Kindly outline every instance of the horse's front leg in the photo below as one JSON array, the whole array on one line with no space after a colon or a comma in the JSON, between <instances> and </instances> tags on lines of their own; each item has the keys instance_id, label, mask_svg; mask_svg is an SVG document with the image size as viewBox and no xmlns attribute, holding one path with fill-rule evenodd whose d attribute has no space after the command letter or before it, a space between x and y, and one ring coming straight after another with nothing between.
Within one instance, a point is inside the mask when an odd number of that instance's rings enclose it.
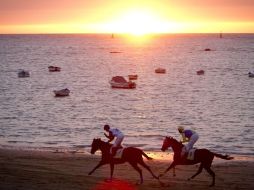
<instances>
[{"instance_id":1,"label":"horse's front leg","mask_svg":"<svg viewBox=\"0 0 254 190\"><path fill-rule=\"evenodd\" d=\"M176 176L175 169L175 165L173 168L173 176L175 177Z\"/></svg>"},{"instance_id":2,"label":"horse's front leg","mask_svg":"<svg viewBox=\"0 0 254 190\"><path fill-rule=\"evenodd\" d=\"M87 174L90 175L97 169L103 165L105 165L107 163L101 160L98 164L99 165L95 166L96 167Z\"/></svg>"},{"instance_id":3,"label":"horse's front leg","mask_svg":"<svg viewBox=\"0 0 254 190\"><path fill-rule=\"evenodd\" d=\"M160 174L159 177L161 177L167 173L170 169L174 168L175 169L176 164L175 164L174 160L169 167L163 172L165 173Z\"/></svg>"},{"instance_id":4,"label":"horse's front leg","mask_svg":"<svg viewBox=\"0 0 254 190\"><path fill-rule=\"evenodd\" d=\"M114 168L114 163L111 162L110 165L110 180L114 179L113 178Z\"/></svg>"}]
</instances>

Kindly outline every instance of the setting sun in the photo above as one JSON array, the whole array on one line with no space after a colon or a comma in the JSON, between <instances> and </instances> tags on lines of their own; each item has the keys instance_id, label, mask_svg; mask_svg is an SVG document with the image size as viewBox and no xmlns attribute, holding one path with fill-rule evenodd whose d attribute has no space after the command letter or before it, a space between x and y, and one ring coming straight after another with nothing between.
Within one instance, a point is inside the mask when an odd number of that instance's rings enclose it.
<instances>
[{"instance_id":1,"label":"setting sun","mask_svg":"<svg viewBox=\"0 0 254 190\"><path fill-rule=\"evenodd\" d=\"M121 17L119 19L113 26L112 30L119 31L117 32L129 33L137 36L151 33L158 32L162 33L165 32L166 24L162 22L160 18L151 12L139 10L133 10L135 11L130 11L125 14Z\"/></svg>"},{"instance_id":2,"label":"setting sun","mask_svg":"<svg viewBox=\"0 0 254 190\"><path fill-rule=\"evenodd\" d=\"M133 10L128 12L127 12L119 17L118 19L114 20L111 22L106 24L105 27L106 30L111 32L122 33L129 33L138 36L151 33L162 33L166 32L167 24L164 22L156 15L154 13L142 10Z\"/></svg>"}]
</instances>

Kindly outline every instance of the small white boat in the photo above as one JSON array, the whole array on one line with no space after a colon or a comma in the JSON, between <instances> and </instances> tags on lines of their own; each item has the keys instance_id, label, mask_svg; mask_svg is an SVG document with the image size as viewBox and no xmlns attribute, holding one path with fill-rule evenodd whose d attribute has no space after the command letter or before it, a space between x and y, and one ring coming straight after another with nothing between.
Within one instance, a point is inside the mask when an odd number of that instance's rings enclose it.
<instances>
[{"instance_id":1,"label":"small white boat","mask_svg":"<svg viewBox=\"0 0 254 190\"><path fill-rule=\"evenodd\" d=\"M203 70L199 70L195 73L197 73L197 75L204 75L205 73L205 71Z\"/></svg>"},{"instance_id":2,"label":"small white boat","mask_svg":"<svg viewBox=\"0 0 254 190\"><path fill-rule=\"evenodd\" d=\"M253 72L249 72L248 75L250 77L254 77L254 70Z\"/></svg>"},{"instance_id":3,"label":"small white boat","mask_svg":"<svg viewBox=\"0 0 254 190\"><path fill-rule=\"evenodd\" d=\"M29 71L27 71L22 69L18 71L18 77L22 78L29 77L30 77L30 75Z\"/></svg>"},{"instance_id":4,"label":"small white boat","mask_svg":"<svg viewBox=\"0 0 254 190\"><path fill-rule=\"evenodd\" d=\"M133 75L128 75L129 80L137 80L138 76L137 74L131 74Z\"/></svg>"},{"instance_id":5,"label":"small white boat","mask_svg":"<svg viewBox=\"0 0 254 190\"><path fill-rule=\"evenodd\" d=\"M108 83L110 83L112 88L116 88L131 89L136 88L136 83L131 81L127 81L124 77L120 76L114 76L116 77L112 77L111 81Z\"/></svg>"},{"instance_id":6,"label":"small white boat","mask_svg":"<svg viewBox=\"0 0 254 190\"><path fill-rule=\"evenodd\" d=\"M156 70L155 68L155 73L159 73L162 74L166 73L166 69L162 68L157 68Z\"/></svg>"},{"instance_id":7,"label":"small white boat","mask_svg":"<svg viewBox=\"0 0 254 190\"><path fill-rule=\"evenodd\" d=\"M70 90L66 88L64 89L60 90L56 90L52 91L54 92L56 97L58 97L69 96Z\"/></svg>"},{"instance_id":8,"label":"small white boat","mask_svg":"<svg viewBox=\"0 0 254 190\"><path fill-rule=\"evenodd\" d=\"M50 73L51 72L59 72L61 69L62 68L54 66L50 66L48 68Z\"/></svg>"}]
</instances>

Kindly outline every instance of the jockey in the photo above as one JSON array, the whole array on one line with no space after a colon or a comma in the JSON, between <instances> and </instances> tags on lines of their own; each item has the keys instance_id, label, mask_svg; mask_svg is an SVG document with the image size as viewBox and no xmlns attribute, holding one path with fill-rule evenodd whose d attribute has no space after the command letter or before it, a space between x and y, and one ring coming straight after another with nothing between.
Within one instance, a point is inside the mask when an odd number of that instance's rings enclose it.
<instances>
[{"instance_id":1,"label":"jockey","mask_svg":"<svg viewBox=\"0 0 254 190\"><path fill-rule=\"evenodd\" d=\"M199 137L197 133L195 131L188 129L184 129L184 127L180 126L178 128L179 133L182 135L182 141L181 141L182 143L187 142L189 143L183 147L181 154L182 158L185 154L186 153L188 153L190 149L192 149L194 144L195 144Z\"/></svg>"},{"instance_id":2,"label":"jockey","mask_svg":"<svg viewBox=\"0 0 254 190\"><path fill-rule=\"evenodd\" d=\"M104 135L109 139L108 142L111 142L116 136L116 139L113 145L110 150L111 155L114 156L116 152L117 149L121 147L121 144L124 138L124 137L123 133L119 130L115 128L116 129L110 129L110 126L108 125L104 125L104 130L108 132L109 134L108 136L105 132Z\"/></svg>"}]
</instances>

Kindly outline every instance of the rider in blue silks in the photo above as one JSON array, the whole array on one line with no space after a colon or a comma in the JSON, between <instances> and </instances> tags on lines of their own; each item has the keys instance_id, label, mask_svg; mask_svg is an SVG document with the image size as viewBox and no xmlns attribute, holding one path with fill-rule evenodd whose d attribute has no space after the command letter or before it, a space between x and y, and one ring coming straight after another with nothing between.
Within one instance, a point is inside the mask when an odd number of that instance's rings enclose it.
<instances>
[{"instance_id":1,"label":"rider in blue silks","mask_svg":"<svg viewBox=\"0 0 254 190\"><path fill-rule=\"evenodd\" d=\"M199 138L198 134L194 131L189 129L184 129L184 127L180 126L178 128L179 133L182 135L182 139L181 141L182 143L187 142L189 143L183 147L181 154L182 158L186 153L188 153L190 149L192 149L194 145L197 141Z\"/></svg>"},{"instance_id":2,"label":"rider in blue silks","mask_svg":"<svg viewBox=\"0 0 254 190\"><path fill-rule=\"evenodd\" d=\"M124 138L124 136L122 132L118 129L117 128L113 129L111 129L109 125L104 125L104 130L108 132L110 134L108 135L104 133L105 136L109 139L108 142L111 142L116 136L116 139L113 145L110 150L111 155L114 156L117 150L117 149L121 147L121 144Z\"/></svg>"}]
</instances>

